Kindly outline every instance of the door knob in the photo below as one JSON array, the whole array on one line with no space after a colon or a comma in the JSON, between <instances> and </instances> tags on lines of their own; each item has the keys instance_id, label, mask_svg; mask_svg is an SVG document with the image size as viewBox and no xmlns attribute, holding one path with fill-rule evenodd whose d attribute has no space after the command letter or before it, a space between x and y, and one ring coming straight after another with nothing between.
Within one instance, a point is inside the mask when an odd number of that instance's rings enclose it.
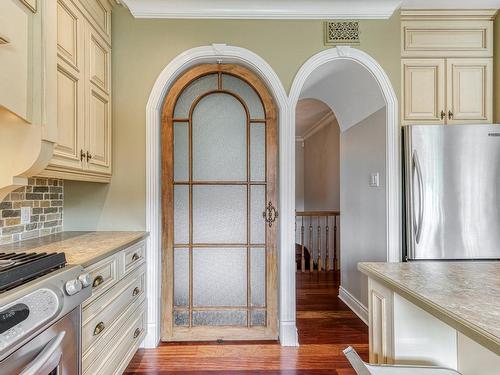
<instances>
[{"instance_id":1,"label":"door knob","mask_svg":"<svg viewBox=\"0 0 500 375\"><path fill-rule=\"evenodd\" d=\"M269 227L272 227L272 225L276 220L278 217L278 212L269 200L267 207L263 213L263 216L266 222L268 223Z\"/></svg>"}]
</instances>

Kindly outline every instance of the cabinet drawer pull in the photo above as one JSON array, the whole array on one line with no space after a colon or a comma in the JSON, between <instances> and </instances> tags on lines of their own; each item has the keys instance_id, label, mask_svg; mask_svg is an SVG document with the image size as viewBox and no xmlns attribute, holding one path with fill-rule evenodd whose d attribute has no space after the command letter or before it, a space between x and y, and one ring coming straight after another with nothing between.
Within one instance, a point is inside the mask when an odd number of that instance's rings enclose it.
<instances>
[{"instance_id":1,"label":"cabinet drawer pull","mask_svg":"<svg viewBox=\"0 0 500 375\"><path fill-rule=\"evenodd\" d=\"M104 278L100 275L99 275L93 280L93 284L92 285L94 288L99 286L104 282Z\"/></svg>"},{"instance_id":2,"label":"cabinet drawer pull","mask_svg":"<svg viewBox=\"0 0 500 375\"><path fill-rule=\"evenodd\" d=\"M132 261L134 261L134 262L140 259L140 256L136 253L134 253L132 257Z\"/></svg>"},{"instance_id":3,"label":"cabinet drawer pull","mask_svg":"<svg viewBox=\"0 0 500 375\"><path fill-rule=\"evenodd\" d=\"M7 37L0 35L0 45L5 45L10 43L10 41Z\"/></svg>"},{"instance_id":4,"label":"cabinet drawer pull","mask_svg":"<svg viewBox=\"0 0 500 375\"><path fill-rule=\"evenodd\" d=\"M132 294L134 297L138 295L140 292L140 291L139 287L135 287Z\"/></svg>"},{"instance_id":5,"label":"cabinet drawer pull","mask_svg":"<svg viewBox=\"0 0 500 375\"><path fill-rule=\"evenodd\" d=\"M136 329L133 336L134 339L138 337L140 335L141 331L139 328L136 328Z\"/></svg>"},{"instance_id":6,"label":"cabinet drawer pull","mask_svg":"<svg viewBox=\"0 0 500 375\"><path fill-rule=\"evenodd\" d=\"M105 328L105 326L103 322L99 322L96 326L93 333L94 335L95 336L100 334Z\"/></svg>"}]
</instances>

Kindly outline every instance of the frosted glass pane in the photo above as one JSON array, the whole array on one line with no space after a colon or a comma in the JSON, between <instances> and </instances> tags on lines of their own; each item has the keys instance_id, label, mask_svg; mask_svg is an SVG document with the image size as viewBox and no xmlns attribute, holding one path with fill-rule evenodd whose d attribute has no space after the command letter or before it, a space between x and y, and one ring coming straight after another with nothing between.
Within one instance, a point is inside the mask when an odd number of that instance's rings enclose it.
<instances>
[{"instance_id":1,"label":"frosted glass pane","mask_svg":"<svg viewBox=\"0 0 500 375\"><path fill-rule=\"evenodd\" d=\"M266 224L262 214L265 209L265 186L261 185L254 185L250 187L251 195L251 206L250 210L251 226L250 231L252 244L265 244L265 238Z\"/></svg>"},{"instance_id":2,"label":"frosted glass pane","mask_svg":"<svg viewBox=\"0 0 500 375\"><path fill-rule=\"evenodd\" d=\"M265 326L266 324L266 311L264 310L252 310L251 315L251 325L254 326Z\"/></svg>"},{"instance_id":3,"label":"frosted glass pane","mask_svg":"<svg viewBox=\"0 0 500 375\"><path fill-rule=\"evenodd\" d=\"M188 143L188 122L175 122L174 125L174 181L187 181L189 178L189 171L188 166L189 166Z\"/></svg>"},{"instance_id":4,"label":"frosted glass pane","mask_svg":"<svg viewBox=\"0 0 500 375\"><path fill-rule=\"evenodd\" d=\"M261 123L252 123L250 129L250 171L251 181L265 181L265 124Z\"/></svg>"},{"instance_id":5,"label":"frosted glass pane","mask_svg":"<svg viewBox=\"0 0 500 375\"><path fill-rule=\"evenodd\" d=\"M193 306L246 306L247 302L247 287L246 248L240 248L208 249L210 248L195 248L193 251Z\"/></svg>"},{"instance_id":6,"label":"frosted glass pane","mask_svg":"<svg viewBox=\"0 0 500 375\"><path fill-rule=\"evenodd\" d=\"M189 187L186 185L175 185L174 188L174 243L178 244L185 243L189 243Z\"/></svg>"},{"instance_id":7,"label":"frosted glass pane","mask_svg":"<svg viewBox=\"0 0 500 375\"><path fill-rule=\"evenodd\" d=\"M265 306L266 274L266 258L265 260L266 253L264 248L251 248L251 262L250 266L251 274L251 302L252 306L259 307Z\"/></svg>"},{"instance_id":8,"label":"frosted glass pane","mask_svg":"<svg viewBox=\"0 0 500 375\"><path fill-rule=\"evenodd\" d=\"M225 325L238 326L246 326L247 322L247 312L243 310L233 311L224 310L220 311L193 311L193 326L221 326Z\"/></svg>"},{"instance_id":9,"label":"frosted glass pane","mask_svg":"<svg viewBox=\"0 0 500 375\"><path fill-rule=\"evenodd\" d=\"M242 98L246 104L249 110L250 114L250 118L255 119L264 119L265 117L263 107L260 98L254 89L244 81L236 77L229 75L223 74L222 79L222 88L229 91L233 92Z\"/></svg>"},{"instance_id":10,"label":"frosted glass pane","mask_svg":"<svg viewBox=\"0 0 500 375\"><path fill-rule=\"evenodd\" d=\"M174 311L173 318L174 316L174 325L177 326L188 326L189 324L189 312L187 311Z\"/></svg>"},{"instance_id":11,"label":"frosted glass pane","mask_svg":"<svg viewBox=\"0 0 500 375\"><path fill-rule=\"evenodd\" d=\"M205 93L212 90L216 90L218 86L217 79L217 74L212 74L199 78L194 81L184 89L177 101L174 112L174 118L181 119L188 118L190 109L192 105L196 98Z\"/></svg>"},{"instance_id":12,"label":"frosted glass pane","mask_svg":"<svg viewBox=\"0 0 500 375\"><path fill-rule=\"evenodd\" d=\"M237 181L246 180L246 116L244 108L238 100L231 95L218 93L206 96L199 102L194 111L192 120L193 142L193 180L214 180Z\"/></svg>"},{"instance_id":13,"label":"frosted glass pane","mask_svg":"<svg viewBox=\"0 0 500 375\"><path fill-rule=\"evenodd\" d=\"M186 248L174 249L174 306L189 306L189 250Z\"/></svg>"},{"instance_id":14,"label":"frosted glass pane","mask_svg":"<svg viewBox=\"0 0 500 375\"><path fill-rule=\"evenodd\" d=\"M193 243L246 243L246 233L247 229L246 214L246 186L204 185L193 186Z\"/></svg>"}]
</instances>

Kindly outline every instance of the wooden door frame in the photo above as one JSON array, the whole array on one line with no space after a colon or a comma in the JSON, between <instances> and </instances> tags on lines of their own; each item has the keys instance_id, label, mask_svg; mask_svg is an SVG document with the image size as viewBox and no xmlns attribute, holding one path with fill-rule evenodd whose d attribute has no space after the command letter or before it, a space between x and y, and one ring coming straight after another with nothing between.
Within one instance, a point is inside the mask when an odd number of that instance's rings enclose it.
<instances>
[{"instance_id":1,"label":"wooden door frame","mask_svg":"<svg viewBox=\"0 0 500 375\"><path fill-rule=\"evenodd\" d=\"M278 154L278 137L277 114L275 103L268 89L255 74L243 66L234 64L202 64L191 68L179 76L168 92L162 109L161 138L162 162L161 168L162 178L162 278L161 311L161 337L162 341L231 339L235 340L254 339L276 339L278 322L277 310L278 300L277 242L276 227L272 228L266 226L266 327L250 326L250 314L247 315L247 327L192 327L188 328L174 327L173 320L174 246L173 169L173 146L174 110L178 99L185 88L196 79L211 74L218 74L218 90L222 90L222 74L231 75L242 79L256 91L263 105L265 118L251 121L264 123L266 127L266 200L277 206L278 198L277 182ZM250 116L242 98L232 93L245 107L247 118L247 175L249 172L249 148ZM192 110L200 98L193 102L188 121L191 122ZM247 238L247 258L250 254L250 239ZM248 284L250 275L246 277ZM191 289L193 281L190 277ZM247 312L250 305L248 299ZM247 266L251 260L248 257ZM249 220L249 211L246 218ZM204 93L201 98L208 94Z\"/></svg>"}]
</instances>

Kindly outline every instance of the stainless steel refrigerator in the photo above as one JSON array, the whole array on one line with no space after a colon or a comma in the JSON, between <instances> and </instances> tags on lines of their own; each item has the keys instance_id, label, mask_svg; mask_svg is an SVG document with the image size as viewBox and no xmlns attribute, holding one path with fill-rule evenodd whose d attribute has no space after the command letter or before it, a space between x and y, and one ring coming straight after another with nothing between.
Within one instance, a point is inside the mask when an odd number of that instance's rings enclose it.
<instances>
[{"instance_id":1,"label":"stainless steel refrigerator","mask_svg":"<svg viewBox=\"0 0 500 375\"><path fill-rule=\"evenodd\" d=\"M409 260L433 259L442 260L469 259L500 259L500 125L415 125L405 127L403 131L404 143L404 170L406 233L406 253L404 257Z\"/></svg>"}]
</instances>

